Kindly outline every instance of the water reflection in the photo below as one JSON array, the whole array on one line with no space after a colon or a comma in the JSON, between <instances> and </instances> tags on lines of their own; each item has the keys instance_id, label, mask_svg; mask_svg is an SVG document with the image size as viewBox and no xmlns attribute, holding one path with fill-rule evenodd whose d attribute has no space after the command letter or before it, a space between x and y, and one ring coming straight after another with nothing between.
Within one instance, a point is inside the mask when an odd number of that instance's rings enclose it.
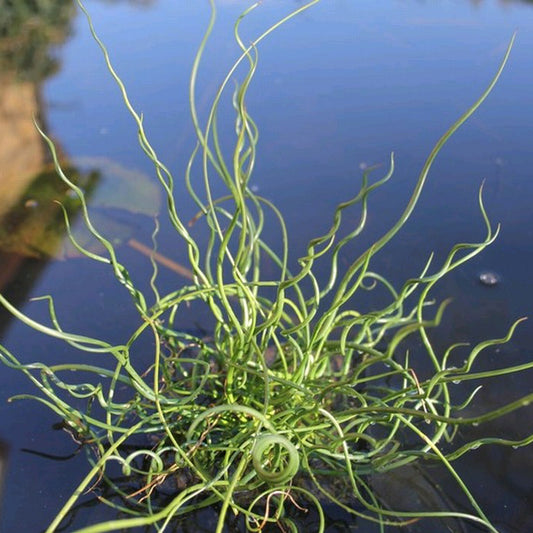
<instances>
[{"instance_id":1,"label":"water reflection","mask_svg":"<svg viewBox=\"0 0 533 533\"><path fill-rule=\"evenodd\" d=\"M533 0L498 0L499 3L504 5L509 4L518 3L533 4ZM474 4L482 4L482 3L487 0L469 0Z\"/></svg>"},{"instance_id":2,"label":"water reflection","mask_svg":"<svg viewBox=\"0 0 533 533\"><path fill-rule=\"evenodd\" d=\"M40 1L20 0L15 2L1 2L0 11L0 291L18 307L26 300L33 286L42 275L50 259L65 254L65 226L59 200L67 211L73 224L80 211L80 202L56 176L49 149L33 123L35 118L44 132L48 133L46 108L43 104L42 92L44 83L62 68L57 51L72 33L72 26L77 10L75 1L44 0ZM89 198L93 196L104 174L122 174L122 180L134 182L139 194L150 195L150 191L139 186L143 178L100 160L73 160L66 155L56 138L60 159L70 179L84 189ZM8 438L12 448L11 475L5 479L7 488L3 495L15 493L29 463L28 459L20 455L18 436L11 433L9 428L15 425L16 409L10 409L3 413L0 437ZM0 505L2 501L2 485L6 476L7 447L0 439ZM11 316L2 309L0 313L0 334L4 335L11 322ZM14 389L21 386L17 375L10 375L9 382ZM0 514L2 518L12 512L12 500ZM140 6L147 6L154 2L140 0L129 3ZM120 203L116 196L107 195L105 207L115 198L115 205ZM121 195L128 197L119 183L118 190ZM33 417L26 417L25 424L32 424Z\"/></svg>"},{"instance_id":3,"label":"water reflection","mask_svg":"<svg viewBox=\"0 0 533 533\"><path fill-rule=\"evenodd\" d=\"M152 6L155 2L157 0L100 0L100 2L107 4L115 4L122 3L126 2L132 5L140 7L147 7Z\"/></svg>"},{"instance_id":4,"label":"water reflection","mask_svg":"<svg viewBox=\"0 0 533 533\"><path fill-rule=\"evenodd\" d=\"M47 2L31 3L24 1L2 5L0 17L0 163L2 170L1 176L0 217L5 214L46 162L46 152L41 138L32 123L32 117L41 118L40 87L43 81L57 70L59 65L53 51L55 47L63 43L70 33L71 23L75 10L72 2Z\"/></svg>"},{"instance_id":5,"label":"water reflection","mask_svg":"<svg viewBox=\"0 0 533 533\"><path fill-rule=\"evenodd\" d=\"M0 517L1 515L1 511L3 487L5 474L7 466L8 452L8 448L6 444L0 439Z\"/></svg>"},{"instance_id":6,"label":"water reflection","mask_svg":"<svg viewBox=\"0 0 533 533\"><path fill-rule=\"evenodd\" d=\"M54 47L63 43L70 32L72 19L75 13L75 5L72 1L58 2L53 0L34 2L24 0L15 2L3 2L0 14L0 65L1 71L22 80L39 83L59 69L59 65L54 53Z\"/></svg>"},{"instance_id":7,"label":"water reflection","mask_svg":"<svg viewBox=\"0 0 533 533\"><path fill-rule=\"evenodd\" d=\"M43 139L33 124L34 118L46 128L46 118L41 101L41 88L44 81L58 70L60 65L55 54L56 47L64 43L71 31L71 24L76 11L74 2L34 2L23 1L3 3L0 13L0 227L0 288L17 303L23 300L35 279L41 274L46 262L28 261L28 257L51 257L61 240L62 234L52 236L49 229L62 215L59 206L52 201L61 198L60 190L52 192L57 186L57 180L51 180L50 156ZM15 293L9 289L17 279L25 280ZM3 313L1 327L2 331L9 323L9 317ZM46 248L46 253L41 253L40 244Z\"/></svg>"},{"instance_id":8,"label":"water reflection","mask_svg":"<svg viewBox=\"0 0 533 533\"><path fill-rule=\"evenodd\" d=\"M20 2L3 3L0 12L0 196L0 219L5 237L11 236L11 231L5 229L3 222L14 207L21 202L27 188L48 163L48 156L42 139L32 123L34 117L42 123L46 122L42 112L41 99L41 87L44 80L59 69L59 64L54 54L54 48L64 43L71 30L71 22L75 11L73 2ZM2 253L0 259L2 266L0 277L0 288L4 289L24 269L25 261L21 256ZM2 328L7 324L7 319L3 319Z\"/></svg>"},{"instance_id":9,"label":"water reflection","mask_svg":"<svg viewBox=\"0 0 533 533\"><path fill-rule=\"evenodd\" d=\"M33 123L34 117L47 134L45 109L41 104L41 89L43 81L60 67L53 51L70 35L72 19L76 12L73 1L59 4L55 2L17 2L3 9L0 18L0 68L2 72L0 83L0 251L3 264L13 266L4 269L0 278L0 289L8 283L20 266L20 261L12 256L40 258L62 257L77 251L68 241L65 247L65 227L61 205L66 210L72 225L81 207L80 201L67 185L57 178L48 147ZM113 187L102 187L95 207L116 208L152 216L159 206L158 195L147 176L123 168L111 161L94 158L71 160L58 146L59 158L68 178L83 190L87 198L91 198L103 174L113 178ZM128 225L104 216L103 223L123 237L129 232ZM78 234L73 230L82 244L87 244L91 236ZM131 2L140 5L147 5L152 2Z\"/></svg>"}]
</instances>

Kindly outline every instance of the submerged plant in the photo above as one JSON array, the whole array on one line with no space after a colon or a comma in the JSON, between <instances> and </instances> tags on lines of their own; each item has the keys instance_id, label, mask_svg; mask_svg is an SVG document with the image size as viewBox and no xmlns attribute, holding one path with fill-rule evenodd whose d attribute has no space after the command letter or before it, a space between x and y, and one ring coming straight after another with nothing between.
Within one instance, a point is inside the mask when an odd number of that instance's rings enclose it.
<instances>
[{"instance_id":1,"label":"submerged plant","mask_svg":"<svg viewBox=\"0 0 533 533\"><path fill-rule=\"evenodd\" d=\"M323 504L330 502L352 515L377 522L380 526L408 524L417 519L446 516L472 521L496 532L451 462L472 448L491 443L518 446L529 444L533 436L520 441L485 438L453 448L453 438L458 427L497 418L532 400L532 395L472 419L461 414L475 394L456 403L450 389L451 382L476 380L533 367L533 363L481 373L472 371L475 360L486 348L508 342L519 321L502 338L485 341L472 348L459 369L449 363L457 344L442 352L433 347L427 330L438 325L447 303L431 307L430 291L443 276L479 253L498 236L488 218L479 192L479 207L487 231L481 242L456 244L439 266L430 258L420 273L397 288L371 268L374 255L387 245L412 214L433 162L445 143L485 100L500 76L510 52L512 41L493 80L474 105L457 120L435 145L422 170L408 204L395 225L347 267L340 267L339 255L365 228L369 196L393 176L394 158L386 175L372 182L375 168L364 171L359 193L336 208L329 231L310 242L296 269L290 269L288 234L282 215L269 200L258 195L249 185L255 161L258 132L244 102L258 63L258 44L280 25L320 1L314 0L302 6L264 32L248 47L239 36L240 23L258 4L245 11L235 24L234 36L242 52L217 91L205 125L201 125L196 109L195 88L201 57L214 24L216 8L211 0L211 18L195 60L190 81L190 105L198 143L187 166L186 183L199 214L187 225L176 206L173 178L146 137L141 114L137 113L88 17L89 25L138 129L139 144L152 163L167 201L167 216L187 250L192 282L165 295L158 288L155 244L150 294L142 293L110 242L94 227L84 193L61 168L53 142L41 131L49 146L60 178L80 200L86 227L107 251L101 255L85 249L69 231L73 245L86 256L109 267L130 295L140 317L129 338L119 345L65 331L56 316L52 297L47 297L52 327L36 322L0 296L1 303L20 320L41 333L60 339L80 352L108 354L107 365L97 366L82 359L69 364L23 363L3 347L0 358L6 364L25 373L41 391L35 398L61 416L64 426L84 444L92 467L46 531L56 531L86 489L99 490L99 499L118 510L120 518L81 529L85 532L115 531L144 525L163 531L178 518L215 505L218 516L216 531L221 532L229 516L241 516L248 531L259 531L269 524L294 531L299 530L290 510L315 509L318 532L325 529ZM471 507L470 511L416 510L390 509L373 488L373 476L417 462L422 456L444 464ZM217 109L228 85L243 65L248 69L232 96L236 116L232 154L225 154L217 127ZM194 301L208 307L216 325L208 335L180 331L179 312ZM388 304L368 312L357 311L358 293L379 288L388 295ZM133 355L140 337L153 335L154 354L148 367ZM264 223L275 215L281 234L281 251L262 238ZM202 249L191 234L190 224L203 224L210 238ZM342 222L346 209L359 208L358 224L346 231ZM317 261L329 261L329 274L324 281L315 274ZM214 176L226 187L226 194L215 198L212 187ZM405 343L416 338L420 345L411 356ZM88 376L84 382L69 382L69 372ZM431 366L430 377L418 377L417 368ZM116 478L115 464L120 464L125 484ZM268 277L261 267L269 262Z\"/></svg>"}]
</instances>

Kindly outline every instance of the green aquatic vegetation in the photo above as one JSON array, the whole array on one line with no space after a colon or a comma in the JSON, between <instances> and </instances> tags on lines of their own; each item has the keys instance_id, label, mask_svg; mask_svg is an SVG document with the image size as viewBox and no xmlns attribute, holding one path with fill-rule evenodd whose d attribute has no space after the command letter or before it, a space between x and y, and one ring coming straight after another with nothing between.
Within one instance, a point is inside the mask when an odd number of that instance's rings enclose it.
<instances>
[{"instance_id":1,"label":"green aquatic vegetation","mask_svg":"<svg viewBox=\"0 0 533 533\"><path fill-rule=\"evenodd\" d=\"M156 154L145 133L142 117L134 108L104 46L87 19L136 126L140 145L153 164L166 202L166 213L179 241L185 245L192 280L187 285L163 294L158 284L156 253L158 223L154 230L153 272L148 293L140 290L111 242L95 228L85 194L61 167L53 142L41 131L51 151L59 177L79 199L85 226L106 252L89 251L70 233L72 243L80 252L113 271L118 282L128 291L139 316L130 337L119 345L65 331L57 318L53 298L45 296L52 325L39 324L0 296L1 303L20 320L40 333L62 340L80 352L78 360L63 364L24 363L3 347L1 361L27 375L41 394L29 397L44 403L62 418L64 427L85 447L91 468L46 531L56 531L87 490L97 490L100 501L116 509L118 518L79 530L85 532L119 531L139 526L165 531L176 520L208 507L216 509L219 533L231 516L240 515L247 530L258 531L273 523L283 530L298 531L297 511L314 509L317 531L325 530L324 503L334 504L350 515L379 523L381 529L426 518L450 518L474 522L490 531L496 531L451 463L472 448L487 444L521 446L533 442L533 436L517 441L494 437L453 445L457 428L498 418L533 400L533 394L487 413L469 417L463 414L477 391L455 401L451 384L488 378L533 367L533 363L480 373L473 370L476 359L487 349L509 341L520 319L500 338L484 341L470 348L461 367L453 367L450 361L462 345L453 345L443 351L434 349L429 330L438 326L447 304L434 305L430 292L444 276L484 250L499 234L487 216L480 191L479 206L486 233L479 242L456 244L438 265L431 256L422 270L398 288L372 269L374 255L386 246L412 215L433 162L446 142L486 99L505 67L512 41L491 83L474 104L444 134L427 158L409 201L396 223L348 266L341 265L341 252L364 231L371 194L393 177L394 157L386 174L374 180L377 169L366 169L358 194L336 208L330 230L308 243L305 256L292 263L287 228L277 207L250 188L259 132L246 107L246 96L257 68L259 44L283 23L320 1L313 0L290 13L246 46L239 34L240 25L257 4L245 11L235 24L234 37L242 52L218 89L205 123L200 122L196 104L196 84L202 56L215 22L215 5L211 1L211 17L194 62L190 82L190 105L198 143L187 166L186 185L199 212L189 224L180 214L174 193L174 178ZM374 488L372 477L420 462L422 457L440 462L448 471L471 510L432 509L411 511L391 509ZM216 114L230 82L245 69L233 96L235 123L232 152L223 150ZM208 309L215 325L207 335L180 330L179 314L193 304ZM369 312L358 310L358 296L372 289L388 295L388 303ZM149 334L154 349L149 364L137 357L136 347ZM277 221L281 243L270 244L263 236L264 224ZM347 230L343 220L346 210L357 210L358 222ZM192 235L191 224L207 233L205 248ZM327 259L329 273L324 280L315 271ZM215 198L213 181L223 184L227 192ZM90 361L93 354L105 356L100 366Z\"/></svg>"}]
</instances>

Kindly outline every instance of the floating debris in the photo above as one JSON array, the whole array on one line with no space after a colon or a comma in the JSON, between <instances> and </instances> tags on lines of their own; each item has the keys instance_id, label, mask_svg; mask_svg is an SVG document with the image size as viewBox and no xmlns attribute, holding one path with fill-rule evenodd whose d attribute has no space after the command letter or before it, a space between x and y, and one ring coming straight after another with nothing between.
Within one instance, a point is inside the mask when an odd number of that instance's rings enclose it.
<instances>
[{"instance_id":1,"label":"floating debris","mask_svg":"<svg viewBox=\"0 0 533 533\"><path fill-rule=\"evenodd\" d=\"M32 209L38 207L39 203L34 199L29 199L25 201L24 206L24 207L28 209Z\"/></svg>"},{"instance_id":2,"label":"floating debris","mask_svg":"<svg viewBox=\"0 0 533 533\"><path fill-rule=\"evenodd\" d=\"M479 274L479 279L480 283L486 286L494 286L498 284L501 280L501 278L497 273L490 271L484 271Z\"/></svg>"}]
</instances>

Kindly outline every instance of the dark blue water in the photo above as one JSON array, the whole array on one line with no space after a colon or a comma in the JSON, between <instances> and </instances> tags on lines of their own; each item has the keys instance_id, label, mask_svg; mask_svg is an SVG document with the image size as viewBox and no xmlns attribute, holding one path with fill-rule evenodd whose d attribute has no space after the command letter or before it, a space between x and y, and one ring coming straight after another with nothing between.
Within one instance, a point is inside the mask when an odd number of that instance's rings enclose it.
<instances>
[{"instance_id":1,"label":"dark blue water","mask_svg":"<svg viewBox=\"0 0 533 533\"><path fill-rule=\"evenodd\" d=\"M514 319L532 314L533 199L533 4L527 2L465 1L425 1L325 0L279 30L259 47L259 67L248 96L248 109L261 131L253 185L282 209L289 227L294 257L303 254L306 241L327 229L334 206L356 193L363 168L376 164L387 165L391 151L396 152L396 175L371 201L368 232L360 241L367 244L384 232L401 212L427 155L441 134L479 96L495 72L514 31L519 31L511 59L497 87L476 115L449 142L435 163L418 209L392 245L377 257L375 268L398 283L418 272L432 250L441 258L455 242L483 239L483 225L477 204L478 189L485 179L485 203L491 219L502 224L500 237L487 251L442 282L436 296L453 296L438 343L503 336ZM161 158L175 174L179 198L186 194L181 181L194 140L188 108L188 82L192 59L209 14L207 1L155 0L150 3L87 1L89 10L137 109L144 113L146 129ZM70 39L53 50L60 69L39 84L42 119L68 158L111 162L150 176L153 169L136 144L136 131L82 16L73 19ZM51 461L20 450L32 449L52 454L69 454L76 446L64 432L50 429L58 419L44 407L32 402L5 403L10 395L33 390L16 372L0 367L0 437L10 448L1 509L0 530L6 532L43 530L84 474L86 464L82 453L71 461ZM9 253L2 260L17 272L4 290L22 305L32 296L54 293L64 329L96 335L119 343L135 316L126 296L103 269L83 259L53 260L13 258ZM503 532L533 531L531 450L480 450L460 462L458 467L488 515ZM232 23L248 2L218 0L218 25L208 46L196 92L200 115L205 118L210 100L238 52L231 36ZM65 347L2 315L2 342L24 360L60 361L70 356ZM531 373L488 383L479 396L485 408L495 407L531 391ZM533 327L526 321L509 345L487 356L484 367L530 361L532 355ZM300 2L267 0L243 23L243 36L249 40ZM522 411L491 426L488 433L522 437L533 432L531 412ZM151 230L142 216L131 216L136 239L149 244ZM72 531L98 519L100 510L81 510L67 530ZM184 259L164 227L159 246L176 262ZM148 260L125 245L120 250L123 258L145 269ZM502 281L490 289L478 282L480 271L496 271ZM169 289L181 282L173 272L161 271L161 284ZM46 318L46 309L37 303L24 306L35 318ZM223 128L231 127L229 107L222 110ZM180 208L191 217L196 210L184 199ZM184 327L194 327L202 317L192 317ZM101 182L112 179L104 164ZM354 254L364 246L353 246Z\"/></svg>"}]
</instances>

